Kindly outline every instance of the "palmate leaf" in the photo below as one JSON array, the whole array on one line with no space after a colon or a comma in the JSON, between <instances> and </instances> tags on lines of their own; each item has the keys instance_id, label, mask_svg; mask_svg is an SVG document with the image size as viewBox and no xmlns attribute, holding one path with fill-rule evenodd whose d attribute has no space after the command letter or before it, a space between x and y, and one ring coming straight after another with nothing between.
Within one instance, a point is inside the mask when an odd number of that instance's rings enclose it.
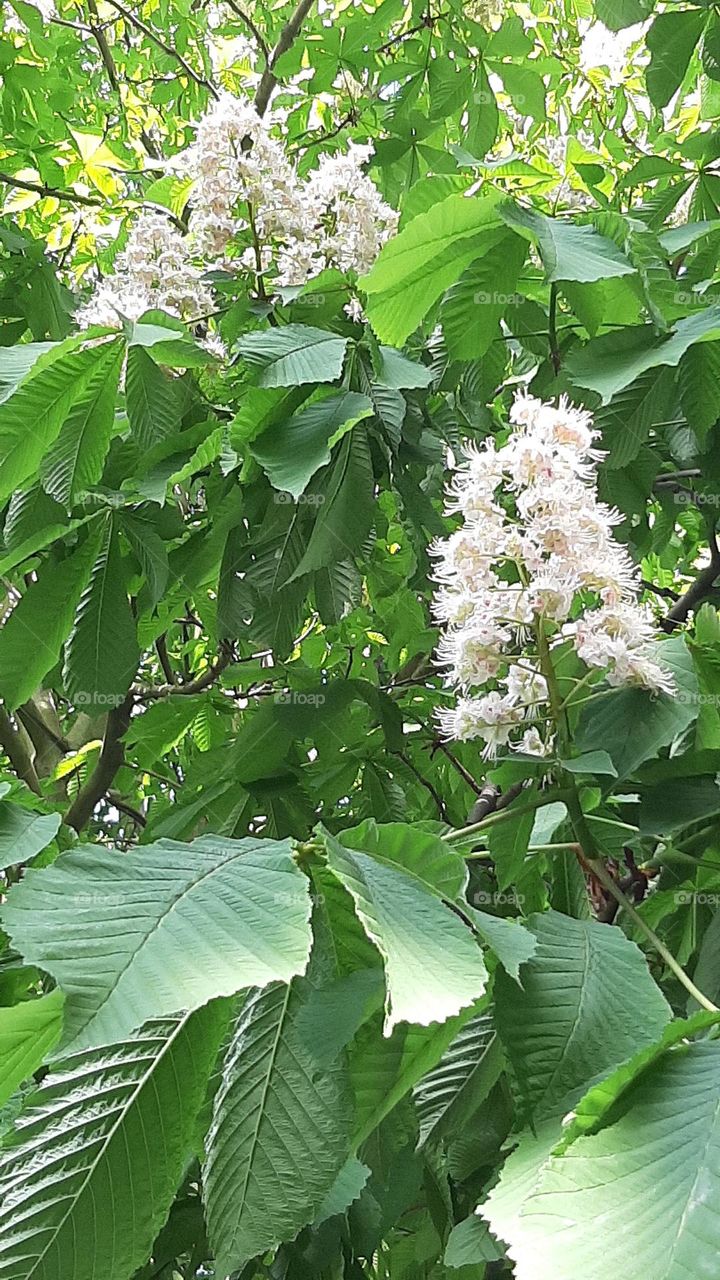
<instances>
[{"instance_id":1,"label":"palmate leaf","mask_svg":"<svg viewBox=\"0 0 720 1280\"><path fill-rule=\"evenodd\" d=\"M128 416L134 437L143 449L147 449L169 436L179 427L183 397L183 390L180 382L161 369L142 346L137 345L129 347L126 376L126 403Z\"/></svg>"},{"instance_id":2,"label":"palmate leaf","mask_svg":"<svg viewBox=\"0 0 720 1280\"><path fill-rule=\"evenodd\" d=\"M207 1139L207 1157L203 1179L209 1235L216 1250L218 1275L242 1268L249 1260L293 1236L319 1214L350 1154L353 1113L346 1063L340 1055L329 1062L318 1060L296 1022L315 986L316 953L307 979L297 979L289 986L274 985L250 997L239 1018L216 1097L212 1124Z\"/></svg>"},{"instance_id":3,"label":"palmate leaf","mask_svg":"<svg viewBox=\"0 0 720 1280\"><path fill-rule=\"evenodd\" d=\"M57 438L42 461L41 472L43 488L58 501L69 507L78 494L96 484L100 478L113 427L118 380L124 347L120 341L116 340L100 348L102 354L82 394L74 405Z\"/></svg>"},{"instance_id":4,"label":"palmate leaf","mask_svg":"<svg viewBox=\"0 0 720 1280\"><path fill-rule=\"evenodd\" d=\"M646 83L649 98L655 107L665 107L681 84L690 61L707 21L707 11L702 8L665 12L656 16L648 32L647 45L650 52L650 62L646 72Z\"/></svg>"},{"instance_id":5,"label":"palmate leaf","mask_svg":"<svg viewBox=\"0 0 720 1280\"><path fill-rule=\"evenodd\" d=\"M499 208L499 214L510 227L537 244L544 263L549 281L580 281L591 282L605 278L632 274L635 269L613 241L601 235L591 226L580 225L543 215L506 201Z\"/></svg>"},{"instance_id":6,"label":"palmate leaf","mask_svg":"<svg viewBox=\"0 0 720 1280\"><path fill-rule=\"evenodd\" d=\"M450 1134L461 1132L472 1116L475 1110L491 1090L503 1068L503 1053L491 1019L486 1012L473 1018L463 1026L451 1043L436 1067L427 1073L412 1092L419 1122L419 1145L437 1142Z\"/></svg>"},{"instance_id":7,"label":"palmate leaf","mask_svg":"<svg viewBox=\"0 0 720 1280\"><path fill-rule=\"evenodd\" d=\"M509 1242L518 1280L554 1280L561 1274L581 1276L586 1280L613 1280L619 1273L628 1280L681 1280L715 1274L720 1243L720 1120L718 1110L718 1083L720 1079L720 1044L699 1043L670 1052L622 1098L609 1126L596 1135L579 1138L562 1156L550 1159L537 1188L522 1210L522 1240ZM627 1207L632 1206L632 1248L627 1248ZM602 1248L598 1248L597 1229L602 1224Z\"/></svg>"},{"instance_id":8,"label":"palmate leaf","mask_svg":"<svg viewBox=\"0 0 720 1280\"><path fill-rule=\"evenodd\" d=\"M617 929L588 920L577 920L552 911L530 918L539 942L537 952L523 968L523 989L500 971L496 976L496 1023L518 1081L518 1094L534 1126L521 1135L518 1145L506 1161L499 1181L480 1209L497 1237L517 1241L522 1230L521 1207L535 1187L540 1172L562 1134L562 1118L592 1085L633 1054L655 1043L670 1020L670 1008L649 973L642 952Z\"/></svg>"},{"instance_id":9,"label":"palmate leaf","mask_svg":"<svg viewBox=\"0 0 720 1280\"><path fill-rule=\"evenodd\" d=\"M63 677L68 696L80 706L93 706L105 710L122 702L137 669L140 656L135 625L125 587L125 574L115 522L109 517L103 531L99 553L79 602L72 630L66 646Z\"/></svg>"},{"instance_id":10,"label":"palmate leaf","mask_svg":"<svg viewBox=\"0 0 720 1280\"><path fill-rule=\"evenodd\" d=\"M336 839L326 835L329 868L353 897L357 914L370 938L378 948L384 960L387 990L385 1034L389 1036L397 1022L406 1021L423 1025L446 1021L484 994L487 977L482 951L469 928L417 878L397 867L359 851L346 848Z\"/></svg>"},{"instance_id":11,"label":"palmate leaf","mask_svg":"<svg viewBox=\"0 0 720 1280\"><path fill-rule=\"evenodd\" d=\"M198 1012L144 1025L131 1039L60 1060L21 1114L0 1158L0 1278L11 1280L126 1280L145 1262L166 1216L194 1144L197 1118L226 1023L226 1010L220 1001Z\"/></svg>"},{"instance_id":12,"label":"palmate leaf","mask_svg":"<svg viewBox=\"0 0 720 1280\"><path fill-rule=\"evenodd\" d=\"M164 840L119 857L107 849L87 847L62 856L52 867L32 871L12 890L3 909L4 925L26 959L50 971L66 993L65 1043L75 1048L118 1040L148 1018L199 1006L215 997L276 980L285 981L305 970L310 948L308 883L293 861L289 843L204 837L187 846Z\"/></svg>"},{"instance_id":13,"label":"palmate leaf","mask_svg":"<svg viewBox=\"0 0 720 1280\"><path fill-rule=\"evenodd\" d=\"M0 1010L0 1107L6 1102L22 1082L28 1079L41 1064L59 1039L62 1027L63 994L57 989L49 994Z\"/></svg>"}]
</instances>

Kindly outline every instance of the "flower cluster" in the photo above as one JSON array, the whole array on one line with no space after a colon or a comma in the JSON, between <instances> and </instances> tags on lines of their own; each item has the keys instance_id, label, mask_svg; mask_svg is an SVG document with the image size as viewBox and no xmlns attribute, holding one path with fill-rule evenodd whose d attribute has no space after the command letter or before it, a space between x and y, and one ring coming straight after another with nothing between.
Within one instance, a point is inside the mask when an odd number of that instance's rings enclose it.
<instances>
[{"instance_id":1,"label":"flower cluster","mask_svg":"<svg viewBox=\"0 0 720 1280\"><path fill-rule=\"evenodd\" d=\"M547 754L552 748L551 732L537 728L549 723L547 683L538 658L538 637L551 647L570 639L586 668L601 668L609 685L637 685L656 693L673 691L672 679L654 655L652 615L637 599L637 572L628 554L612 535L620 516L596 497L595 468L600 457L590 415L561 399L558 407L521 394L510 412L512 431L500 449L491 438L480 447L467 446L465 463L456 473L449 489L448 513L460 513L465 521L454 533L431 548L438 561L435 614L445 628L437 655L446 672L446 683L460 692L454 708L440 714L446 735L462 740L481 739L489 757L503 744L530 754Z\"/></svg>"},{"instance_id":2,"label":"flower cluster","mask_svg":"<svg viewBox=\"0 0 720 1280\"><path fill-rule=\"evenodd\" d=\"M268 123L259 117L250 100L224 94L199 122L195 142L171 165L178 174L192 179L188 235L182 235L162 213L145 213L138 219L116 264L116 272L101 285L92 301L79 313L80 324L117 323L118 314L133 318L156 306L190 322L213 310L212 293L202 277L211 269L263 271L277 286L302 285L330 266L363 275L373 264L383 243L394 233L399 219L361 168L372 155L372 147L350 144L346 152L322 157L317 168L302 180ZM357 300L347 314L362 318Z\"/></svg>"},{"instance_id":3,"label":"flower cluster","mask_svg":"<svg viewBox=\"0 0 720 1280\"><path fill-rule=\"evenodd\" d=\"M187 252L185 238L162 213L146 212L141 214L131 231L124 249L117 256L114 274L103 281L88 304L77 313L76 318L82 328L92 324L117 325L119 316L135 321L147 310L157 308L183 319L194 319L213 310L214 305L211 293L202 280L202 271L194 265Z\"/></svg>"}]
</instances>

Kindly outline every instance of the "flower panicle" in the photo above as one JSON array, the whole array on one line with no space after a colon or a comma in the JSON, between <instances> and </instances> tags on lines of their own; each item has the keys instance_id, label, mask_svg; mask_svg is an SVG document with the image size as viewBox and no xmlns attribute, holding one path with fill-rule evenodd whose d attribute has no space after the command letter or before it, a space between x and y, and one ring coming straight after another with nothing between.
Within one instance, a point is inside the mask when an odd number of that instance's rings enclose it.
<instances>
[{"instance_id":1,"label":"flower panicle","mask_svg":"<svg viewBox=\"0 0 720 1280\"><path fill-rule=\"evenodd\" d=\"M445 628L436 653L446 686L459 691L455 705L440 712L441 729L449 738L483 741L485 758L493 757L501 746L540 757L552 751L552 729L527 726L530 719L550 725L547 690L533 638L541 625L553 644L569 641L588 671L601 670L609 686L636 685L656 694L673 692L673 678L656 656L653 613L637 600L640 585L637 567L613 533L620 513L598 499L595 468L603 456L591 414L561 397L557 404L546 403L521 391L511 407L509 438L499 447L494 439L468 446L448 485L446 511L464 520L456 530L431 546L438 586L433 603L434 618Z\"/></svg>"}]
</instances>

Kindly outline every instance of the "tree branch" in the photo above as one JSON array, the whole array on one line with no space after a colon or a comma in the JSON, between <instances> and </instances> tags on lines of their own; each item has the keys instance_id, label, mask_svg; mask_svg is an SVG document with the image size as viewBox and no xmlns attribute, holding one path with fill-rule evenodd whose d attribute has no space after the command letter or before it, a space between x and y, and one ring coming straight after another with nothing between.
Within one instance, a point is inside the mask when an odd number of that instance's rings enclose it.
<instances>
[{"instance_id":1,"label":"tree branch","mask_svg":"<svg viewBox=\"0 0 720 1280\"><path fill-rule=\"evenodd\" d=\"M200 675L182 684L172 683L156 686L137 686L132 689L133 696L142 701L148 701L165 698L170 695L192 695L203 691L212 685L231 662L232 655L229 651L221 654L213 665Z\"/></svg>"},{"instance_id":2,"label":"tree branch","mask_svg":"<svg viewBox=\"0 0 720 1280\"><path fill-rule=\"evenodd\" d=\"M701 570L689 588L675 603L661 623L662 629L667 633L673 632L677 626L686 621L689 614L696 606L711 595L715 581L720 575L720 552L715 531L712 530L709 538L711 555L709 564Z\"/></svg>"},{"instance_id":3,"label":"tree branch","mask_svg":"<svg viewBox=\"0 0 720 1280\"><path fill-rule=\"evenodd\" d=\"M29 746L29 738L22 727L16 728L4 706L0 706L0 745L18 777L36 794L41 794L41 789Z\"/></svg>"},{"instance_id":4,"label":"tree branch","mask_svg":"<svg viewBox=\"0 0 720 1280\"><path fill-rule=\"evenodd\" d=\"M256 41L267 63L270 57L270 49L258 27L251 16L243 10L236 0L226 0L228 6L240 19L249 30Z\"/></svg>"},{"instance_id":5,"label":"tree branch","mask_svg":"<svg viewBox=\"0 0 720 1280\"><path fill-rule=\"evenodd\" d=\"M121 705L109 711L101 750L97 765L72 804L65 817L65 823L79 832L92 815L96 806L106 794L124 761L124 747L122 739L129 726L133 701L132 693L129 693Z\"/></svg>"},{"instance_id":6,"label":"tree branch","mask_svg":"<svg viewBox=\"0 0 720 1280\"><path fill-rule=\"evenodd\" d=\"M272 52L268 58L266 67L259 83L255 98L255 107L258 115L262 117L267 109L272 93L278 82L274 69L282 55L289 50L299 33L303 22L312 7L314 0L299 0L297 7L284 27ZM117 0L110 0L112 4Z\"/></svg>"},{"instance_id":7,"label":"tree branch","mask_svg":"<svg viewBox=\"0 0 720 1280\"><path fill-rule=\"evenodd\" d=\"M219 95L214 85L208 80L195 71L178 50L161 39L145 22L130 11L117 0L106 0L116 11L122 15L124 19L144 34L160 49L178 62L188 76L197 84L207 89L217 101Z\"/></svg>"},{"instance_id":8,"label":"tree branch","mask_svg":"<svg viewBox=\"0 0 720 1280\"><path fill-rule=\"evenodd\" d=\"M84 196L71 191L52 187L45 184L18 178L4 172L0 171L0 182L19 189L39 194L44 197L51 197L66 202L95 207L106 205L106 201L100 198Z\"/></svg>"}]
</instances>

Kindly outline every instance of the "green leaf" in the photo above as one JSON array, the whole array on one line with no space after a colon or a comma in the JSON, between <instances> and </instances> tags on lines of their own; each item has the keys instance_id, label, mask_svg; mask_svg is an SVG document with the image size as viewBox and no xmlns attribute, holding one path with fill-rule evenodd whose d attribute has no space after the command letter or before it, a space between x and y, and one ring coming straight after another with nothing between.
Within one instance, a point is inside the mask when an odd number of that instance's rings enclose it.
<instances>
[{"instance_id":1,"label":"green leaf","mask_svg":"<svg viewBox=\"0 0 720 1280\"><path fill-rule=\"evenodd\" d=\"M372 854L374 858L417 878L423 886L455 901L462 893L467 880L467 869L463 858L438 836L402 822L379 824L373 819L368 819L359 825L342 832L342 843L345 848L360 850Z\"/></svg>"},{"instance_id":2,"label":"green leaf","mask_svg":"<svg viewBox=\"0 0 720 1280\"><path fill-rule=\"evenodd\" d=\"M34 1073L59 1039L62 1026L63 995L58 989L37 999L28 1000L12 1007L0 1009L0 1107L4 1105L18 1087Z\"/></svg>"},{"instance_id":3,"label":"green leaf","mask_svg":"<svg viewBox=\"0 0 720 1280\"><path fill-rule=\"evenodd\" d=\"M467 1266L476 1267L478 1263L495 1261L503 1257L503 1253L491 1236L487 1224L474 1213L453 1227L447 1242L444 1258L445 1267L460 1268Z\"/></svg>"},{"instance_id":4,"label":"green leaf","mask_svg":"<svg viewBox=\"0 0 720 1280\"><path fill-rule=\"evenodd\" d=\"M516 921L495 916L469 907L473 925L485 943L492 949L505 970L516 981L521 983L520 967L530 959L535 952L537 944L535 936L527 929Z\"/></svg>"},{"instance_id":5,"label":"green leaf","mask_svg":"<svg viewBox=\"0 0 720 1280\"><path fill-rule=\"evenodd\" d=\"M41 476L44 489L59 502L70 507L77 496L97 483L101 476L113 428L118 380L124 348L122 343L116 340L100 348L100 357L81 395L76 401L57 438L41 462Z\"/></svg>"},{"instance_id":6,"label":"green leaf","mask_svg":"<svg viewBox=\"0 0 720 1280\"><path fill-rule=\"evenodd\" d=\"M63 855L50 867L30 871L11 891L1 913L5 927L25 958L50 972L67 994L64 1043L79 1047L117 1040L146 1019L202 1005L217 996L235 994L240 988L288 980L305 969L310 948L308 882L292 861L289 843L204 837L186 845L164 840L118 857L113 851L89 846Z\"/></svg>"},{"instance_id":7,"label":"green leaf","mask_svg":"<svg viewBox=\"0 0 720 1280\"><path fill-rule=\"evenodd\" d=\"M147 449L176 432L179 428L184 394L181 383L159 367L143 347L131 346L128 352L125 389L127 412L133 434L142 449Z\"/></svg>"},{"instance_id":8,"label":"green leaf","mask_svg":"<svg viewBox=\"0 0 720 1280\"><path fill-rule=\"evenodd\" d=\"M4 502L10 494L35 473L42 459L58 435L71 409L79 400L98 368L106 359L105 347L100 345L61 355L47 365L41 357L26 377L0 406L0 502Z\"/></svg>"},{"instance_id":9,"label":"green leaf","mask_svg":"<svg viewBox=\"0 0 720 1280\"><path fill-rule=\"evenodd\" d=\"M455 359L477 359L486 353L493 342L500 337L499 321L508 314L509 327L513 330L512 309L521 299L515 292L519 274L527 253L526 243L519 235L505 235L489 253L468 267L458 282L449 289L442 304L441 322L449 353Z\"/></svg>"},{"instance_id":10,"label":"green leaf","mask_svg":"<svg viewBox=\"0 0 720 1280\"><path fill-rule=\"evenodd\" d=\"M248 334L241 338L238 344L239 354L246 363L259 372L257 379L259 386L267 388L299 385L316 382L332 382L341 376L348 339L327 331L304 325L292 324L286 326Z\"/></svg>"},{"instance_id":11,"label":"green leaf","mask_svg":"<svg viewBox=\"0 0 720 1280\"><path fill-rule=\"evenodd\" d=\"M106 709L121 703L137 670L140 656L135 625L125 587L125 571L115 523L111 517L105 525L99 553L79 601L73 627L66 645L63 678L68 695L78 706L90 706Z\"/></svg>"},{"instance_id":12,"label":"green leaf","mask_svg":"<svg viewBox=\"0 0 720 1280\"><path fill-rule=\"evenodd\" d=\"M614 690L598 697L588 704L581 716L575 738L575 745L581 754L601 750L610 756L618 777L625 777L634 772L641 763L652 758L687 728L697 716L699 707L697 682L690 654L682 637L674 637L658 645L658 656L671 672L679 692L674 695L662 694L652 698L643 690L630 688Z\"/></svg>"},{"instance_id":13,"label":"green leaf","mask_svg":"<svg viewBox=\"0 0 720 1280\"><path fill-rule=\"evenodd\" d=\"M451 1135L461 1132L471 1120L478 1107L493 1087L500 1075L504 1064L502 1049L489 1016L485 1013L475 1016L460 1030L443 1055L438 1065L427 1073L412 1092L419 1123L419 1146L438 1142Z\"/></svg>"},{"instance_id":14,"label":"green leaf","mask_svg":"<svg viewBox=\"0 0 720 1280\"><path fill-rule=\"evenodd\" d=\"M0 870L22 863L27 863L49 844L56 834L61 824L61 815L57 813L45 814L37 813L7 801L0 801Z\"/></svg>"},{"instance_id":15,"label":"green leaf","mask_svg":"<svg viewBox=\"0 0 720 1280\"><path fill-rule=\"evenodd\" d=\"M321 1065L298 1033L297 1018L316 981L312 965L309 977L287 986L272 985L265 991L251 995L238 1020L215 1101L203 1181L209 1234L217 1253L216 1268L220 1276L242 1268L248 1261L294 1236L320 1212L350 1154L352 1105L346 1068L341 1056Z\"/></svg>"},{"instance_id":16,"label":"green leaf","mask_svg":"<svg viewBox=\"0 0 720 1280\"><path fill-rule=\"evenodd\" d=\"M98 539L92 534L77 550L60 562L50 558L39 568L36 581L32 582L0 630L0 692L9 710L16 709L36 692L44 677L57 663L62 646L71 628L79 599L87 581L98 549Z\"/></svg>"},{"instance_id":17,"label":"green leaf","mask_svg":"<svg viewBox=\"0 0 720 1280\"><path fill-rule=\"evenodd\" d=\"M496 976L497 1026L516 1074L526 1108L536 1121L564 1113L595 1079L645 1044L659 1037L670 1016L670 1007L649 974L643 953L616 928L549 912L531 917L530 924L538 939L537 952L524 966L522 989L501 971Z\"/></svg>"},{"instance_id":18,"label":"green leaf","mask_svg":"<svg viewBox=\"0 0 720 1280\"><path fill-rule=\"evenodd\" d=\"M720 306L710 306L677 322L673 332L659 339L653 325L641 325L602 335L571 353L566 360L566 372L577 385L597 392L605 403L647 371L665 365L674 367L694 344L714 341L720 338Z\"/></svg>"},{"instance_id":19,"label":"green leaf","mask_svg":"<svg viewBox=\"0 0 720 1280\"><path fill-rule=\"evenodd\" d=\"M367 934L381 952L385 967L387 990L385 1034L389 1035L396 1024L402 1021L417 1023L423 1026L450 1018L479 997L485 989L487 974L481 952L468 927L418 880L397 868L359 851L345 848L334 838L325 835L328 847L328 866L353 897L358 916Z\"/></svg>"},{"instance_id":20,"label":"green leaf","mask_svg":"<svg viewBox=\"0 0 720 1280\"><path fill-rule=\"evenodd\" d=\"M193 1148L197 1118L225 1024L224 1009L216 1004L197 1013L147 1024L130 1040L66 1058L57 1063L21 1114L0 1158L0 1276L9 1280L115 1280L126 1280L147 1260L157 1233L163 1224Z\"/></svg>"},{"instance_id":21,"label":"green leaf","mask_svg":"<svg viewBox=\"0 0 720 1280\"><path fill-rule=\"evenodd\" d=\"M536 244L540 252L550 281L570 281L591 282L605 278L632 274L635 269L612 241L601 235L591 226L577 224L550 217L505 201L499 207L498 212L507 225Z\"/></svg>"},{"instance_id":22,"label":"green leaf","mask_svg":"<svg viewBox=\"0 0 720 1280\"><path fill-rule=\"evenodd\" d=\"M315 472L330 461L332 447L359 421L373 414L373 406L368 397L351 391L317 400L295 413L287 422L274 426L255 440L251 446L251 452L263 468L274 487L297 498L303 493Z\"/></svg>"},{"instance_id":23,"label":"green leaf","mask_svg":"<svg viewBox=\"0 0 720 1280\"><path fill-rule=\"evenodd\" d=\"M368 295L366 309L374 330L382 341L400 346L421 322L436 301L472 261L490 251L502 235L497 213L498 195L468 198L457 194L435 204L426 212L419 214L394 238L385 245L371 271L361 282Z\"/></svg>"},{"instance_id":24,"label":"green leaf","mask_svg":"<svg viewBox=\"0 0 720 1280\"><path fill-rule=\"evenodd\" d=\"M363 426L358 426L342 443L326 481L316 496L317 516L304 553L287 582L291 583L312 571L327 567L357 554L359 544L370 528L374 513L373 488L373 472L367 432Z\"/></svg>"},{"instance_id":25,"label":"green leaf","mask_svg":"<svg viewBox=\"0 0 720 1280\"><path fill-rule=\"evenodd\" d=\"M642 1280L649 1275L664 1280L712 1274L720 1244L720 1208L713 1192L720 1149L717 1090L720 1067L720 1046L716 1042L696 1044L667 1054L654 1070L642 1076L636 1086L621 1099L611 1124L597 1135L580 1138L561 1156L550 1160L524 1210L522 1239L511 1243L510 1254L516 1261L517 1280L555 1280L560 1269L588 1280L607 1280L621 1272L627 1280ZM629 1253L623 1226L628 1205L651 1205L654 1211L636 1221ZM603 1248L598 1250L595 1233L598 1220L604 1223Z\"/></svg>"},{"instance_id":26,"label":"green leaf","mask_svg":"<svg viewBox=\"0 0 720 1280\"><path fill-rule=\"evenodd\" d=\"M646 72L646 83L649 98L655 107L661 108L667 105L682 83L691 57L700 39L707 20L707 10L700 8L660 13L655 17L646 37L647 45L650 52L650 62Z\"/></svg>"}]
</instances>

